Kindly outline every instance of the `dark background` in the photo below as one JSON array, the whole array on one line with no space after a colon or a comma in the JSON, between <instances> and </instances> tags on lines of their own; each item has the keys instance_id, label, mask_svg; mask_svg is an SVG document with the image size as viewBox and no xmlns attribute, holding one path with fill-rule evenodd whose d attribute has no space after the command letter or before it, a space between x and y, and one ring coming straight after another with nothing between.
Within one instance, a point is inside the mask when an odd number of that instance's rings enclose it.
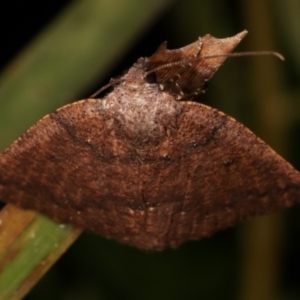
<instances>
[{"instance_id":1,"label":"dark background","mask_svg":"<svg viewBox=\"0 0 300 300\"><path fill-rule=\"evenodd\" d=\"M300 299L299 255L300 211L297 207L283 213L266 218L258 218L253 223L249 222L219 233L211 238L185 244L177 250L169 250L159 253L146 253L85 232L79 239L37 285L26 298L27 300L41 299L251 299L251 295L260 295L262 299ZM79 94L78 99L87 97L112 77L120 74L140 56L149 56L165 39L170 49L183 46L194 41L199 36L209 33L219 38L233 35L244 29L248 29L249 33L244 42L238 47L237 51L264 50L277 50L286 57L286 62L282 63L271 57L243 58L229 59L210 82L208 92L198 100L223 111L242 122L265 140L298 169L300 169L300 118L295 118L281 129L280 124L271 131L266 123L278 117L272 115L275 109L280 112L280 104L285 103L292 110L300 111L299 86L300 63L299 59L300 21L300 5L288 3L283 5L280 1L257 1L180 0L172 2L166 10L156 17L148 27L136 39L129 50L124 51L106 75L105 80L101 79L97 85L93 84ZM0 23L1 32L0 61L0 68L4 70L19 52L41 33L72 1L10 1L2 4ZM270 268L270 272L257 283L252 279L265 272L265 268ZM270 237L274 240L259 252L257 249ZM267 98L270 104L263 106L260 97ZM280 82L273 80L275 68ZM268 267L264 262L272 256ZM259 259L252 254L258 253Z\"/></svg>"}]
</instances>

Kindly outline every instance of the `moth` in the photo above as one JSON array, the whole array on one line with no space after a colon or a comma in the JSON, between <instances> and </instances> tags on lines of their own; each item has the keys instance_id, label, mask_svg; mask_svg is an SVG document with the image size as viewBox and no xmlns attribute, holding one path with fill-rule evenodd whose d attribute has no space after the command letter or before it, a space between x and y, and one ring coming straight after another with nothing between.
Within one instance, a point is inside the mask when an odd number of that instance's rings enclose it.
<instances>
[{"instance_id":1,"label":"moth","mask_svg":"<svg viewBox=\"0 0 300 300\"><path fill-rule=\"evenodd\" d=\"M206 35L191 44L177 50L167 50L165 42L151 57L141 58L121 77L114 79L91 98L67 105L46 116L32 127L0 155L0 201L18 205L25 209L34 209L61 223L69 223L86 230L147 250L162 250L168 247L176 248L183 242L202 238L256 215L264 214L296 204L300 198L300 173L249 130L232 118L213 108L192 101L193 97L204 92L207 83L228 56L234 56L233 50L248 32L244 31L232 37L221 39ZM107 92L101 99L94 98L101 91ZM107 90L108 85L113 91Z\"/></svg>"}]
</instances>

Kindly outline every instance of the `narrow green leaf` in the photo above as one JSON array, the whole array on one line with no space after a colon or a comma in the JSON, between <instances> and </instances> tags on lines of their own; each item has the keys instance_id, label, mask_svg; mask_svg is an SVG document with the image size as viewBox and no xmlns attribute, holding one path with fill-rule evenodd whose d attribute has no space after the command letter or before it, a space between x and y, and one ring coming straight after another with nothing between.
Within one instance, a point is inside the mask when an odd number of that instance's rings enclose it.
<instances>
[{"instance_id":1,"label":"narrow green leaf","mask_svg":"<svg viewBox=\"0 0 300 300\"><path fill-rule=\"evenodd\" d=\"M0 213L1 224L0 241L0 299L21 299L61 255L73 242L78 237L81 232L79 229L73 229L72 226L62 225L55 223L49 219L32 211L24 211L12 205L7 205ZM10 222L12 218L17 218L18 222Z\"/></svg>"}]
</instances>

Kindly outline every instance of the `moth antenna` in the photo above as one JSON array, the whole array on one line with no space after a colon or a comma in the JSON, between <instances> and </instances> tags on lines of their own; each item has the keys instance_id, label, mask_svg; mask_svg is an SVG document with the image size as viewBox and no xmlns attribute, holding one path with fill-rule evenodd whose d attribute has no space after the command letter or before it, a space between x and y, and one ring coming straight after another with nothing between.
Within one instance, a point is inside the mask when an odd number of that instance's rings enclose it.
<instances>
[{"instance_id":1,"label":"moth antenna","mask_svg":"<svg viewBox=\"0 0 300 300\"><path fill-rule=\"evenodd\" d=\"M158 71L165 68L169 68L177 65L183 65L189 61L191 61L195 59L196 58L193 58L189 60L182 60L174 62L167 63L157 67L151 70L146 73L145 77L150 74L154 72Z\"/></svg>"},{"instance_id":2,"label":"moth antenna","mask_svg":"<svg viewBox=\"0 0 300 300\"><path fill-rule=\"evenodd\" d=\"M285 60L284 56L277 52L271 51L260 51L254 52L256 51L253 51L249 52L237 52L225 54L206 56L200 57L205 59L209 58L224 57L233 57L252 56L258 56L269 55L274 56L278 58L283 61Z\"/></svg>"},{"instance_id":3,"label":"moth antenna","mask_svg":"<svg viewBox=\"0 0 300 300\"><path fill-rule=\"evenodd\" d=\"M99 89L88 98L94 98L102 92L108 88L116 84L117 83L122 81L121 77L120 79L112 79L110 82Z\"/></svg>"},{"instance_id":4,"label":"moth antenna","mask_svg":"<svg viewBox=\"0 0 300 300\"><path fill-rule=\"evenodd\" d=\"M285 61L285 60L284 56L277 52L273 51L254 51L250 52L239 52L223 54L212 55L200 57L201 59L205 59L221 57L234 57L253 56L260 56L269 55L274 56L278 58L283 61ZM163 65L157 67L151 70L146 73L145 77L152 73L160 70L165 68L169 68L178 65L183 65L189 61L196 59L197 58L192 58L189 60L182 60L180 61L167 63ZM94 98L101 93L101 92L119 82L123 80L121 79L115 79L117 80L112 79L109 83L102 87L90 96L90 98Z\"/></svg>"},{"instance_id":5,"label":"moth antenna","mask_svg":"<svg viewBox=\"0 0 300 300\"><path fill-rule=\"evenodd\" d=\"M239 52L215 55L207 56L200 57L200 59L214 58L221 57L234 57L253 56L260 56L269 55L274 56L278 58L283 61L285 60L284 56L277 52L273 51L256 51L258 52L253 51L249 52ZM145 77L150 74L165 68L169 68L178 65L183 65L190 61L197 59L198 58L194 57L189 60L183 60L180 61L167 63L163 65L157 67L151 70L146 73Z\"/></svg>"}]
</instances>

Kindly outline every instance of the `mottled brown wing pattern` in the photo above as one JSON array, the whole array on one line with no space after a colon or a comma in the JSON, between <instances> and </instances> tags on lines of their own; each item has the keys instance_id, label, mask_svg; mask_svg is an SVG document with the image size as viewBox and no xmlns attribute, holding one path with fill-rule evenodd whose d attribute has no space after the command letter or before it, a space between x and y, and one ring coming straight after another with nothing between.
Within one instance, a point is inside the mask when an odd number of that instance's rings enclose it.
<instances>
[{"instance_id":1,"label":"mottled brown wing pattern","mask_svg":"<svg viewBox=\"0 0 300 300\"><path fill-rule=\"evenodd\" d=\"M1 200L40 211L60 222L73 224L87 230L145 249L153 249L160 250L166 247L176 247L184 241L208 236L218 230L232 225L251 216L265 213L297 203L300 198L300 174L248 130L231 118L207 106L188 102L181 104L182 111L177 117L178 128L167 127L165 135L159 140L146 143L137 143L135 139L130 140L122 138L124 129L115 124L109 125L113 121L103 114L98 100L91 100L82 101L63 108L40 121L0 156L0 194Z\"/></svg>"}]
</instances>

